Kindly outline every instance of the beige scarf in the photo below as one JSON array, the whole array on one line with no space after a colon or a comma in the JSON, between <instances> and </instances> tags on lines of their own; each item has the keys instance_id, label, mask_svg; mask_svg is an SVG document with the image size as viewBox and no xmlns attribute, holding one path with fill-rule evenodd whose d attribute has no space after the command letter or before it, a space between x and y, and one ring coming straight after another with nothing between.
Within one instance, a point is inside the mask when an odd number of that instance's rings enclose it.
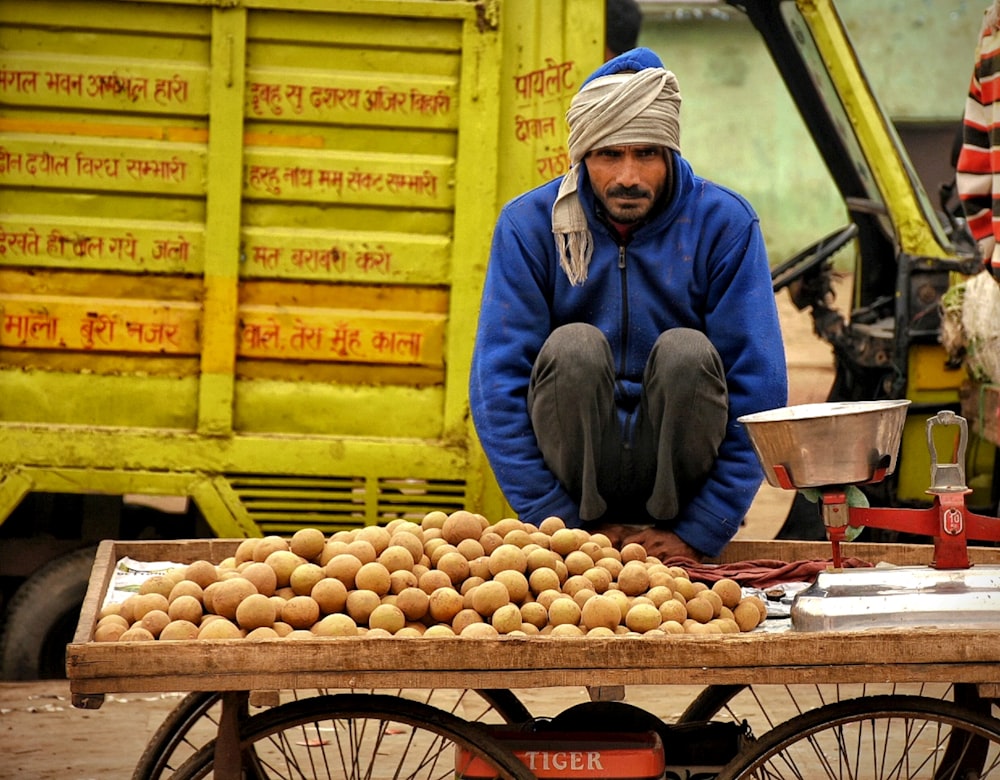
<instances>
[{"instance_id":1,"label":"beige scarf","mask_svg":"<svg viewBox=\"0 0 1000 780\"><path fill-rule=\"evenodd\" d=\"M621 73L600 77L585 85L574 97L566 114L570 129L568 144L571 167L562 180L552 211L552 226L561 266L574 286L581 285L586 280L593 247L593 239L578 194L580 165L589 151L607 146L655 144L679 151L679 114L681 98L676 78L672 72L659 68L648 68L634 73Z\"/></svg>"}]
</instances>

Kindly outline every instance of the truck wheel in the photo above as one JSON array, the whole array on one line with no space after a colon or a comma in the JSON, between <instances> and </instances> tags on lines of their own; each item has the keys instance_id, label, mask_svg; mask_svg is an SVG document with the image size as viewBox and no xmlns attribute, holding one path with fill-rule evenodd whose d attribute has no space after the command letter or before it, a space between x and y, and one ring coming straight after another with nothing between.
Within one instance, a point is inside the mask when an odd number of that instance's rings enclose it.
<instances>
[{"instance_id":1,"label":"truck wheel","mask_svg":"<svg viewBox=\"0 0 1000 780\"><path fill-rule=\"evenodd\" d=\"M94 562L96 547L86 547L63 555L49 562L25 581L15 593L9 603L0 640L0 671L4 680L52 679L65 677L65 647L72 640Z\"/></svg>"}]
</instances>

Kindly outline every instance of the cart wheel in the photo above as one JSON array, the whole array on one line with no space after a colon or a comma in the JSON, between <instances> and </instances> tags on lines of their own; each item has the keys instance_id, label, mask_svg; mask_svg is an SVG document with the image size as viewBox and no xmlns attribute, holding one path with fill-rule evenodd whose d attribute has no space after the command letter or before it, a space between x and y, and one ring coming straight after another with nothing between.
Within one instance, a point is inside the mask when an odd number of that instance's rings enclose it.
<instances>
[{"instance_id":1,"label":"cart wheel","mask_svg":"<svg viewBox=\"0 0 1000 780\"><path fill-rule=\"evenodd\" d=\"M158 780L169 777L185 761L203 746L215 738L221 713L221 695L217 692L194 692L183 698L160 725L149 741L134 770L132 780ZM420 702L448 712L466 721L492 723L523 723L531 720L531 714L511 691L505 689L485 690L441 689L393 691L396 696ZM297 699L330 694L330 690L319 690L314 692L302 691L283 692L283 696L292 696ZM249 712L243 712L242 717L249 717Z\"/></svg>"},{"instance_id":2,"label":"cart wheel","mask_svg":"<svg viewBox=\"0 0 1000 780\"><path fill-rule=\"evenodd\" d=\"M938 701L967 701L976 694L974 688L969 695L960 697L956 690L965 688L947 683L936 683L830 684L767 685L709 685L697 695L677 719L677 723L684 723L713 720L746 722L754 735L761 736L786 720L819 707L847 699L891 695L917 696Z\"/></svg>"},{"instance_id":3,"label":"cart wheel","mask_svg":"<svg viewBox=\"0 0 1000 780\"><path fill-rule=\"evenodd\" d=\"M1000 721L951 702L906 696L874 696L828 704L786 721L756 741L719 773L718 780L734 780L738 778L864 778L868 780L899 778L936 780L946 778L1000 778Z\"/></svg>"},{"instance_id":4,"label":"cart wheel","mask_svg":"<svg viewBox=\"0 0 1000 780\"><path fill-rule=\"evenodd\" d=\"M481 723L473 723L424 703L382 694L340 694L331 696L317 696L281 705L252 717L240 726L239 746L244 762L244 778L322 778L343 780L377 777L443 780L463 776L463 768L456 766L459 748L486 763L485 777L534 780L534 774L506 747L487 732ZM174 775L179 780L195 780L213 773L215 740L203 746Z\"/></svg>"},{"instance_id":5,"label":"cart wheel","mask_svg":"<svg viewBox=\"0 0 1000 780\"><path fill-rule=\"evenodd\" d=\"M214 738L217 732L221 706L221 695L216 692L193 692L184 697L160 725L147 744L133 772L133 780L157 780L171 776L176 768L201 747Z\"/></svg>"}]
</instances>

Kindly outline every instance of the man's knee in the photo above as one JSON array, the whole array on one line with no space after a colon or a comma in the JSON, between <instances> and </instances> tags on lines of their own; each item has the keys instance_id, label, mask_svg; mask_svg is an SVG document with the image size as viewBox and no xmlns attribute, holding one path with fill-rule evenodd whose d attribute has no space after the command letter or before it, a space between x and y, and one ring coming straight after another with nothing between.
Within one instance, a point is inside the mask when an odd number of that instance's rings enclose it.
<instances>
[{"instance_id":1,"label":"man's knee","mask_svg":"<svg viewBox=\"0 0 1000 780\"><path fill-rule=\"evenodd\" d=\"M537 359L538 366L542 371L557 367L562 375L572 374L582 379L593 379L603 373L612 362L612 355L606 339L600 329L585 323L573 323L556 328L545 341Z\"/></svg>"},{"instance_id":2,"label":"man's knee","mask_svg":"<svg viewBox=\"0 0 1000 780\"><path fill-rule=\"evenodd\" d=\"M706 373L719 377L724 376L724 369L718 352L705 334L698 330L687 328L675 328L662 333L655 343L649 359L649 368L666 376L676 377L684 375L702 375Z\"/></svg>"}]
</instances>

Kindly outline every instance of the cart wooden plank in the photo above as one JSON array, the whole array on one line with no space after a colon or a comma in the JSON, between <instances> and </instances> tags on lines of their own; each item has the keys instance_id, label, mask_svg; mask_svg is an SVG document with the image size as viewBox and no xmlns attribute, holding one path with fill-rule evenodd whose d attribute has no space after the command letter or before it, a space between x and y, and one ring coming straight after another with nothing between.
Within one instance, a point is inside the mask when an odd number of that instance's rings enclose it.
<instances>
[{"instance_id":1,"label":"cart wooden plank","mask_svg":"<svg viewBox=\"0 0 1000 780\"><path fill-rule=\"evenodd\" d=\"M171 690L239 690L285 688L517 688L601 685L752 683L948 681L1000 683L1000 631L901 630L818 634L794 633L649 639L503 638L498 640L430 639L385 640L363 638L246 642L240 640L172 642L169 647L154 642L73 646L67 655L73 693L144 692Z\"/></svg>"},{"instance_id":2,"label":"cart wooden plank","mask_svg":"<svg viewBox=\"0 0 1000 780\"><path fill-rule=\"evenodd\" d=\"M249 642L240 640L113 643L91 642L98 613L118 559L126 555L138 560L186 563L201 559L219 561L232 554L240 540L191 540L182 542L104 542L99 548L76 637L67 650L67 673L73 693L79 696L134 692L330 688L516 688L602 685L947 681L1000 684L1000 630L908 628L837 632L754 632L736 635L612 638L503 637L485 640L454 638L324 638ZM722 562L765 559L791 562L829 558L829 544L773 541L731 543ZM903 565L928 563L930 548L922 546L854 544L845 553L873 562L885 561ZM990 548L969 548L975 562L1000 562L1000 551Z\"/></svg>"}]
</instances>

